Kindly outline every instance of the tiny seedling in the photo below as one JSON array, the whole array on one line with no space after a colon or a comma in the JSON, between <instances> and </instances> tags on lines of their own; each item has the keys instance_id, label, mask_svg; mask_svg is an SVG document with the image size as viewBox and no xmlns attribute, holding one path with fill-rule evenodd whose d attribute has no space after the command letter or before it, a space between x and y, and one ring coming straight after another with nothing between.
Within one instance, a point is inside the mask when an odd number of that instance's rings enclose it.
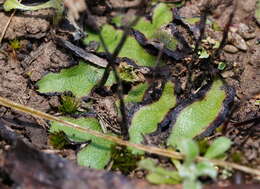
<instances>
[{"instance_id":1,"label":"tiny seedling","mask_svg":"<svg viewBox=\"0 0 260 189\"><path fill-rule=\"evenodd\" d=\"M157 166L153 160L149 159L145 159L139 162L139 167L145 169L149 171L148 175L146 177L149 182L156 184L174 184L182 182L184 189L201 189L203 184L199 181L199 177L204 176L208 176L215 180L217 174L217 170L211 162L207 161L199 162L195 162L196 157L198 157L199 153L199 148L197 143L190 139L182 138L177 144L177 148L186 156L183 163L177 160L171 160L177 169L177 171L171 171L161 167ZM228 150L231 145L231 141L225 137L221 137L217 139L210 145L205 154L204 157L211 159L221 157L223 157L223 154Z\"/></svg>"},{"instance_id":2,"label":"tiny seedling","mask_svg":"<svg viewBox=\"0 0 260 189\"><path fill-rule=\"evenodd\" d=\"M20 49L21 48L21 44L19 40L17 39L13 39L15 40L10 41L10 47L14 50Z\"/></svg>"},{"instance_id":3,"label":"tiny seedling","mask_svg":"<svg viewBox=\"0 0 260 189\"><path fill-rule=\"evenodd\" d=\"M59 106L59 110L64 113L75 113L77 110L80 104L80 100L77 98L73 96L64 94L64 95L61 96L61 105Z\"/></svg>"}]
</instances>

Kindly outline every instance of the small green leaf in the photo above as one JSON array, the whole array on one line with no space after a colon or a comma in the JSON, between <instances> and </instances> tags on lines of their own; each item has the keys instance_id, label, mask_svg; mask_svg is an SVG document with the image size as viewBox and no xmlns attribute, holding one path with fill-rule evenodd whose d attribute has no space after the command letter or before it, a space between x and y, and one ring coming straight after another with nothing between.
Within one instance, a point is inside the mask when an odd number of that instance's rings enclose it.
<instances>
[{"instance_id":1,"label":"small green leaf","mask_svg":"<svg viewBox=\"0 0 260 189\"><path fill-rule=\"evenodd\" d=\"M181 179L178 173L178 172L165 169L161 167L156 166L154 161L151 159L144 159L139 162L139 167L142 168L143 168L149 171L149 173L146 178L147 178L148 181L154 184L176 184L181 182Z\"/></svg>"},{"instance_id":2,"label":"small green leaf","mask_svg":"<svg viewBox=\"0 0 260 189\"><path fill-rule=\"evenodd\" d=\"M185 162L189 163L188 164L192 162L199 154L199 149L197 143L195 143L192 139L188 139L182 138L184 139L179 139L181 140L177 143L177 147L185 156Z\"/></svg>"},{"instance_id":3,"label":"small green leaf","mask_svg":"<svg viewBox=\"0 0 260 189\"><path fill-rule=\"evenodd\" d=\"M178 175L176 178L169 177L171 176L164 175L162 176L161 174L157 173L149 173L146 177L146 178L150 183L155 184L176 184L180 183L180 179L181 180ZM176 174L177 176L177 171Z\"/></svg>"},{"instance_id":4,"label":"small green leaf","mask_svg":"<svg viewBox=\"0 0 260 189\"><path fill-rule=\"evenodd\" d=\"M77 130L72 128L69 128L59 123L55 122L51 122L51 126L50 131L52 133L61 131L65 132L69 139L73 141L80 142L84 142L90 140L91 140L91 143L89 144L80 151L77 155L77 160L80 165L91 167L91 168L102 169L106 166L109 161L111 157L111 149L112 143L96 137L92 135ZM83 118L77 119L67 118L63 118L63 119L82 126L82 127L86 127L97 131L102 132L102 130L100 126L98 121L94 118Z\"/></svg>"},{"instance_id":5,"label":"small green leaf","mask_svg":"<svg viewBox=\"0 0 260 189\"><path fill-rule=\"evenodd\" d=\"M168 145L175 146L181 138L193 138L197 136L204 135L202 136L208 135L217 127L221 124L225 117L228 111L229 104L233 99L233 92L226 92L232 89L226 89L222 81L220 80L215 80L208 91L205 94L204 98L194 99L188 107L186 103L185 107L181 105L173 110L174 115L176 119L172 124L172 130L167 142Z\"/></svg>"},{"instance_id":6,"label":"small green leaf","mask_svg":"<svg viewBox=\"0 0 260 189\"><path fill-rule=\"evenodd\" d=\"M196 166L196 172L197 176L209 176L214 179L214 177L215 179L217 175L217 171L213 164L210 162L205 161L203 162L199 162Z\"/></svg>"},{"instance_id":7,"label":"small green leaf","mask_svg":"<svg viewBox=\"0 0 260 189\"><path fill-rule=\"evenodd\" d=\"M183 189L202 189L202 186L200 182L198 181L186 179L185 181L184 179L183 185Z\"/></svg>"},{"instance_id":8,"label":"small green leaf","mask_svg":"<svg viewBox=\"0 0 260 189\"><path fill-rule=\"evenodd\" d=\"M43 93L60 92L71 91L76 97L80 97L88 95L91 90L97 83L101 78L104 71L104 69L100 69L85 63L81 63L78 65L68 69L64 69L59 73L50 73L45 76L39 81L38 80L37 84L39 87L39 92ZM111 85L114 81L113 74L112 74L107 83L107 84Z\"/></svg>"},{"instance_id":9,"label":"small green leaf","mask_svg":"<svg viewBox=\"0 0 260 189\"><path fill-rule=\"evenodd\" d=\"M229 139L225 137L220 137L214 141L210 146L207 151L205 155L205 157L210 159L214 158L218 158L216 157L223 155L230 147L232 143L231 143L230 139Z\"/></svg>"},{"instance_id":10,"label":"small green leaf","mask_svg":"<svg viewBox=\"0 0 260 189\"><path fill-rule=\"evenodd\" d=\"M129 36L125 42L118 56L121 57L127 57L135 61L137 65L144 66L154 66L156 62L156 57L151 55L143 49L135 39L131 36ZM114 51L118 44L121 39L123 32L122 30L116 30L113 26L106 24L102 27L101 34L104 39L105 44L106 44L109 51L112 52ZM95 41L100 42L99 35L95 33L88 31L88 37L83 41L86 43L90 43L88 42ZM101 44L99 48L98 47L98 52L105 52L105 51Z\"/></svg>"},{"instance_id":11,"label":"small green leaf","mask_svg":"<svg viewBox=\"0 0 260 189\"><path fill-rule=\"evenodd\" d=\"M208 58L209 56L208 52L203 48L197 53L199 54L199 58Z\"/></svg>"},{"instance_id":12,"label":"small green leaf","mask_svg":"<svg viewBox=\"0 0 260 189\"><path fill-rule=\"evenodd\" d=\"M6 0L3 6L5 11L9 11L13 9L28 10L33 11L41 9L50 8L60 9L64 6L60 3L62 3L62 0L50 0L44 3L38 5L32 6L27 6L22 4L17 0Z\"/></svg>"},{"instance_id":13,"label":"small green leaf","mask_svg":"<svg viewBox=\"0 0 260 189\"><path fill-rule=\"evenodd\" d=\"M148 39L152 38L155 32L163 26L169 23L173 20L173 15L170 7L167 5L163 3L159 3L155 8L153 12L152 21L150 21L145 18L140 19L138 23L133 28L143 33Z\"/></svg>"},{"instance_id":14,"label":"small green leaf","mask_svg":"<svg viewBox=\"0 0 260 189\"><path fill-rule=\"evenodd\" d=\"M111 158L111 143L107 141L100 139L93 140L95 139L93 139L90 144L78 152L77 157L77 161L79 165L86 166L92 168L99 169L103 169L109 162Z\"/></svg>"},{"instance_id":15,"label":"small green leaf","mask_svg":"<svg viewBox=\"0 0 260 189\"><path fill-rule=\"evenodd\" d=\"M176 98L174 94L174 84L170 81L165 84L162 94L161 98L157 101L151 104L143 106L138 111L134 113L131 123L130 130L129 128L130 141L134 143L141 143L143 140L143 135L145 135L154 132L157 128L158 123L160 123L164 118L166 114L169 110L175 106L176 102ZM130 148L132 149L134 153L144 153L140 151L135 149Z\"/></svg>"},{"instance_id":16,"label":"small green leaf","mask_svg":"<svg viewBox=\"0 0 260 189\"><path fill-rule=\"evenodd\" d=\"M226 68L226 63L222 62L219 62L218 65L218 69L222 71L223 70Z\"/></svg>"}]
</instances>

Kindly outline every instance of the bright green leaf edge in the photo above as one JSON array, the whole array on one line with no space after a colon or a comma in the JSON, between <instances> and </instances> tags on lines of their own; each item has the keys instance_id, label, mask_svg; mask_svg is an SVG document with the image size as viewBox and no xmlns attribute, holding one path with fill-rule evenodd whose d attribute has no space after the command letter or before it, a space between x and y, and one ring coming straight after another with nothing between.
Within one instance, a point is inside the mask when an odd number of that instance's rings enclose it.
<instances>
[{"instance_id":1,"label":"bright green leaf edge","mask_svg":"<svg viewBox=\"0 0 260 189\"><path fill-rule=\"evenodd\" d=\"M194 102L188 106L181 110L177 116L175 123L173 124L171 134L167 140L167 144L172 146L176 146L176 145L181 138L193 138L201 133L217 118L218 114L222 111L223 105L224 100L226 99L227 95L224 88L223 82L219 79L214 81L211 87L203 99Z\"/></svg>"},{"instance_id":2,"label":"bright green leaf edge","mask_svg":"<svg viewBox=\"0 0 260 189\"><path fill-rule=\"evenodd\" d=\"M130 142L140 144L143 140L143 135L145 135L154 132L157 128L158 123L160 123L164 118L168 111L176 105L176 97L174 94L174 84L170 81L165 84L162 94L161 98L157 101L151 104L141 107L138 111L134 113L131 123L129 131L130 138ZM131 148L129 149L131 149L133 153L138 153L142 154L143 152L142 151Z\"/></svg>"},{"instance_id":3,"label":"bright green leaf edge","mask_svg":"<svg viewBox=\"0 0 260 189\"><path fill-rule=\"evenodd\" d=\"M86 166L92 168L98 169L102 169L107 165L111 158L111 148L113 144L113 143L109 142L86 133L84 133L75 129L64 126L64 125L57 122L51 122L51 126L50 131L52 133L59 131L61 131L65 132L68 137L73 141L80 142L84 142L90 140L91 140L91 143L82 149L77 155L77 161L79 165ZM83 127L89 128L97 131L102 132L102 130L100 126L98 121L94 118L78 118L80 119L66 118L65 117L61 119L80 125Z\"/></svg>"},{"instance_id":4,"label":"bright green leaf edge","mask_svg":"<svg viewBox=\"0 0 260 189\"><path fill-rule=\"evenodd\" d=\"M156 63L156 57L151 55L144 49L139 44L132 36L129 36L126 40L118 56L121 57L126 57L131 59L134 60L137 65L142 66L154 66ZM114 51L117 46L123 35L123 31L118 29L117 31L113 26L106 24L102 27L101 34L107 47L110 52L114 52ZM92 41L95 41L100 42L100 40L98 34L88 31L88 37L83 41L87 44ZM105 52L105 51L101 44L99 48L98 47L98 52Z\"/></svg>"},{"instance_id":5,"label":"bright green leaf edge","mask_svg":"<svg viewBox=\"0 0 260 189\"><path fill-rule=\"evenodd\" d=\"M157 30L158 30L163 26L170 23L173 19L173 14L170 7L167 4L163 3L159 3L154 9L152 19L152 21L150 21L145 18L141 18L139 22L133 27L134 29L139 31L143 33L148 39L153 38L154 35Z\"/></svg>"},{"instance_id":6,"label":"bright green leaf edge","mask_svg":"<svg viewBox=\"0 0 260 189\"><path fill-rule=\"evenodd\" d=\"M207 151L205 155L205 157L210 159L219 157L220 156L224 154L230 147L232 143L227 137L220 137L215 140L214 141L210 146Z\"/></svg>"},{"instance_id":7,"label":"bright green leaf edge","mask_svg":"<svg viewBox=\"0 0 260 189\"><path fill-rule=\"evenodd\" d=\"M61 92L70 91L77 97L87 96L90 92L91 90L97 83L101 78L103 74L104 70L104 69L94 67L94 66L81 62L79 64L70 68L64 69L61 70L60 73L50 73L45 76L39 81L36 83L39 88L38 90L40 93L44 93ZM108 85L112 85L115 81L113 74L110 74L109 78L106 84Z\"/></svg>"},{"instance_id":8,"label":"bright green leaf edge","mask_svg":"<svg viewBox=\"0 0 260 189\"><path fill-rule=\"evenodd\" d=\"M153 12L152 22L144 18L141 19L133 28L143 33L147 38L151 38L156 32L161 27L169 23L173 20L173 15L170 7L163 3L159 3L155 8ZM126 57L131 59L135 61L137 65L142 66L155 66L156 62L156 56L151 55L137 42L133 36L129 36L123 46L118 56L121 57ZM113 52L117 46L123 35L123 31L115 28L110 25L106 24L102 27L101 34L107 47L110 52ZM96 41L100 42L99 35L88 30L88 35L85 39L84 42L87 44L92 41ZM97 52L105 52L104 47L100 46Z\"/></svg>"}]
</instances>

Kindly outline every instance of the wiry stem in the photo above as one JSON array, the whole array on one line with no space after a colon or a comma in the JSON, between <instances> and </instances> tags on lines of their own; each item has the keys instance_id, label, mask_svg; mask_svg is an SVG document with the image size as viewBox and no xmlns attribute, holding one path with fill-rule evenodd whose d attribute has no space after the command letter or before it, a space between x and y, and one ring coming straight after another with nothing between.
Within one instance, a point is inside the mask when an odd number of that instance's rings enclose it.
<instances>
[{"instance_id":1,"label":"wiry stem","mask_svg":"<svg viewBox=\"0 0 260 189\"><path fill-rule=\"evenodd\" d=\"M133 147L139 150L142 150L148 153L155 154L175 159L183 159L184 155L178 152L171 150L164 149L156 147L148 146L140 144L136 144L126 141L114 136L110 136L93 130L85 127L84 128L79 125L61 119L57 117L51 115L34 109L14 102L2 97L0 97L0 104L7 107L29 114L35 117L39 117L40 118L58 122L70 128L76 129L76 130L93 135L93 136L101 138L115 143L120 145L129 147ZM260 176L260 170L255 169L237 164L220 160L213 160L198 156L196 159L198 161L209 161L215 164L215 165L227 168L231 168L235 169L251 174Z\"/></svg>"},{"instance_id":2,"label":"wiry stem","mask_svg":"<svg viewBox=\"0 0 260 189\"><path fill-rule=\"evenodd\" d=\"M122 82L116 69L115 61L127 39L127 38L130 33L132 25L133 26L139 21L140 17L138 15L130 25L125 27L123 35L112 55L110 53L104 40L103 36L99 32L99 37L102 45L109 57L108 58L108 64L105 70L100 82L99 81L98 87L100 87L104 86L109 76L110 71L110 67L112 68L118 87L117 91L120 102L120 111L122 116L122 120L120 125L121 127L121 131L124 138L124 139L128 139L128 129L127 122L128 124L126 113L125 104L123 98L123 89ZM144 5L146 0L145 0L140 0L140 5Z\"/></svg>"}]
</instances>

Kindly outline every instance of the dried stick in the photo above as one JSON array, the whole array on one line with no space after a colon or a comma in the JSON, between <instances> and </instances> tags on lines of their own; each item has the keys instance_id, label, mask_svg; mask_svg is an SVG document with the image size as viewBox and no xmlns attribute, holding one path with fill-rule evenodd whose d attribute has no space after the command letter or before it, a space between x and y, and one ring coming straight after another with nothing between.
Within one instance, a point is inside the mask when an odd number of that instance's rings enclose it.
<instances>
[{"instance_id":1,"label":"dried stick","mask_svg":"<svg viewBox=\"0 0 260 189\"><path fill-rule=\"evenodd\" d=\"M133 147L139 150L142 150L148 153L155 154L175 159L183 159L184 155L178 152L172 150L164 149L156 147L148 146L140 144L136 144L123 140L120 138L114 136L110 136L82 126L61 119L57 117L51 115L34 109L14 102L2 97L0 97L0 104L7 107L29 114L35 117L37 117L51 121L55 121L60 123L70 128L72 128L82 132L90 134L96 137L102 138L102 139L110 141L120 145L129 147ZM233 163L220 160L213 160L198 156L196 159L198 161L208 161L214 163L215 165L227 168L231 168L239 170L249 174L260 176L260 170Z\"/></svg>"},{"instance_id":2,"label":"dried stick","mask_svg":"<svg viewBox=\"0 0 260 189\"><path fill-rule=\"evenodd\" d=\"M16 12L16 10L14 10L10 16L6 24L7 25L5 25L0 37L0 46L1 44L3 39L6 33L8 27L12 19Z\"/></svg>"}]
</instances>

